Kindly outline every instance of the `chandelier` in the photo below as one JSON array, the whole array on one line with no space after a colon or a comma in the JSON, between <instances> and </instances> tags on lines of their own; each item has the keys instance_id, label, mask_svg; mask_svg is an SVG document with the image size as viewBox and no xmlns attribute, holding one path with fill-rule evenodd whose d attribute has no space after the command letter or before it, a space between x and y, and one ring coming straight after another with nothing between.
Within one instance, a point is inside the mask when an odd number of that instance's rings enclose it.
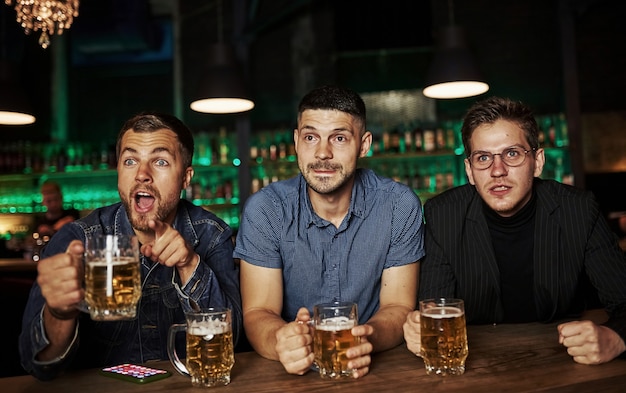
<instances>
[{"instance_id":1,"label":"chandelier","mask_svg":"<svg viewBox=\"0 0 626 393\"><path fill-rule=\"evenodd\" d=\"M64 29L69 29L73 21L73 18L78 16L79 0L15 0L15 9L17 14L16 21L24 28L26 35L34 31L42 30L38 42L45 50L50 44L50 35L55 34L61 35ZM5 0L5 5L11 5L12 0Z\"/></svg>"}]
</instances>

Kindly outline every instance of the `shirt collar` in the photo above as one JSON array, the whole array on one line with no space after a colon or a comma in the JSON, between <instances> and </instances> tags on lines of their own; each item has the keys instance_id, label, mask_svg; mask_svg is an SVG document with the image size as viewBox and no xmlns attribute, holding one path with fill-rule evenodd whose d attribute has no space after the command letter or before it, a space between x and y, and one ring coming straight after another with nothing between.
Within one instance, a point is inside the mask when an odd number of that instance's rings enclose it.
<instances>
[{"instance_id":1,"label":"shirt collar","mask_svg":"<svg viewBox=\"0 0 626 393\"><path fill-rule=\"evenodd\" d=\"M349 217L353 215L359 217L365 217L367 209L365 187L362 180L362 169L357 169L355 173L355 179L352 191L349 210L347 216ZM308 193L308 187L304 178L301 173L299 176L300 179L299 188L300 201L304 201L304 205L302 209L307 227L314 225L321 227L330 225L329 222L319 217L314 211Z\"/></svg>"}]
</instances>

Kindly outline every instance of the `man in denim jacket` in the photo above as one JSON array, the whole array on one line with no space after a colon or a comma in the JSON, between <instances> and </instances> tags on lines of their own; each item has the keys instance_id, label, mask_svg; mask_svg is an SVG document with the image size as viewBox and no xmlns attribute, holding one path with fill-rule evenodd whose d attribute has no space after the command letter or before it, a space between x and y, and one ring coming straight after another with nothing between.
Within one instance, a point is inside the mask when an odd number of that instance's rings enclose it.
<instances>
[{"instance_id":1,"label":"man in denim jacket","mask_svg":"<svg viewBox=\"0 0 626 393\"><path fill-rule=\"evenodd\" d=\"M31 291L24 315L19 345L22 365L26 371L41 380L53 379L68 367L103 367L127 362L138 363L167 358L167 333L171 324L185 322L184 313L197 308L228 307L232 309L233 335L238 338L242 320L238 268L232 260L232 230L217 216L180 198L181 190L188 186L194 173L191 163L194 146L192 134L186 126L173 116L153 113L135 116L124 124L117 141L119 203L98 209L82 219L68 224L55 234L46 248L38 265L38 278ZM136 318L129 321L95 322L86 314L78 311L77 306L84 299L82 258L85 238L94 233L119 234L136 234L141 247L142 294ZM184 351L184 338L181 334L177 343L178 351Z\"/></svg>"}]
</instances>

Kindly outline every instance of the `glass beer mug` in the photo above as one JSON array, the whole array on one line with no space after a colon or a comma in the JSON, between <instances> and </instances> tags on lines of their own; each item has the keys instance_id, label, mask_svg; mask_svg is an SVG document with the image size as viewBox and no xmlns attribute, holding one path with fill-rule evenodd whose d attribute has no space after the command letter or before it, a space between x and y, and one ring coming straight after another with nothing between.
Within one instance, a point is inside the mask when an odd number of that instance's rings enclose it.
<instances>
[{"instance_id":1,"label":"glass beer mug","mask_svg":"<svg viewBox=\"0 0 626 393\"><path fill-rule=\"evenodd\" d=\"M442 375L462 375L465 370L465 362L468 355L468 348L464 304L462 299L454 299L440 298L438 299L429 299L420 301L421 354L425 364L427 374Z\"/></svg>"},{"instance_id":2,"label":"glass beer mug","mask_svg":"<svg viewBox=\"0 0 626 393\"><path fill-rule=\"evenodd\" d=\"M104 321L128 319L136 318L137 305L141 296L141 277L138 239L133 235L94 234L86 239L85 250L85 298L79 307L81 310L89 312L93 320Z\"/></svg>"},{"instance_id":3,"label":"glass beer mug","mask_svg":"<svg viewBox=\"0 0 626 393\"><path fill-rule=\"evenodd\" d=\"M186 324L175 324L170 327L168 338L168 355L171 362L178 372L183 375L191 377L192 387L204 387L223 386L230 383L230 375L234 362L234 354L231 317L231 310L226 308L210 308L186 313ZM186 330L186 365L181 361L175 347L175 338L177 333Z\"/></svg>"},{"instance_id":4,"label":"glass beer mug","mask_svg":"<svg viewBox=\"0 0 626 393\"><path fill-rule=\"evenodd\" d=\"M314 329L313 346L315 358L315 364L319 371L321 377L327 379L334 379L351 378L355 370L347 367L348 361L346 354L348 349L360 343L360 337L352 336L351 329L358 324L357 305L353 303L341 302L315 305L312 323Z\"/></svg>"}]
</instances>

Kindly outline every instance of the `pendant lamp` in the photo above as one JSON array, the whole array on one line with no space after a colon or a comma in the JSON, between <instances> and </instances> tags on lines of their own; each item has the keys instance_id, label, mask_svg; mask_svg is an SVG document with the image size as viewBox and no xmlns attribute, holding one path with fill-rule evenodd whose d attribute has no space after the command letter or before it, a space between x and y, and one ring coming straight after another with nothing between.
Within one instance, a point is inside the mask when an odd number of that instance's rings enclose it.
<instances>
[{"instance_id":1,"label":"pendant lamp","mask_svg":"<svg viewBox=\"0 0 626 393\"><path fill-rule=\"evenodd\" d=\"M190 106L192 110L199 112L220 114L245 112L253 109L254 103L248 93L244 82L243 73L237 61L234 50L231 45L219 42L210 46L208 53L208 61L196 95Z\"/></svg>"},{"instance_id":2,"label":"pendant lamp","mask_svg":"<svg viewBox=\"0 0 626 393\"><path fill-rule=\"evenodd\" d=\"M196 94L190 106L192 110L204 113L223 114L244 112L253 109L254 104L247 90L242 69L239 63L233 46L223 42L222 0L217 0L217 28L218 42L210 46L207 55L207 63Z\"/></svg>"},{"instance_id":3,"label":"pendant lamp","mask_svg":"<svg viewBox=\"0 0 626 393\"><path fill-rule=\"evenodd\" d=\"M467 44L464 29L455 25L453 19L452 2L449 0L450 25L440 28L438 32L436 53L426 78L426 86L423 90L423 94L427 97L439 99L449 99L470 97L484 93L489 90L489 86L478 70Z\"/></svg>"},{"instance_id":4,"label":"pendant lamp","mask_svg":"<svg viewBox=\"0 0 626 393\"><path fill-rule=\"evenodd\" d=\"M31 109L25 94L17 83L18 78L14 68L7 60L0 60L0 125L26 125L34 123L36 119Z\"/></svg>"}]
</instances>

